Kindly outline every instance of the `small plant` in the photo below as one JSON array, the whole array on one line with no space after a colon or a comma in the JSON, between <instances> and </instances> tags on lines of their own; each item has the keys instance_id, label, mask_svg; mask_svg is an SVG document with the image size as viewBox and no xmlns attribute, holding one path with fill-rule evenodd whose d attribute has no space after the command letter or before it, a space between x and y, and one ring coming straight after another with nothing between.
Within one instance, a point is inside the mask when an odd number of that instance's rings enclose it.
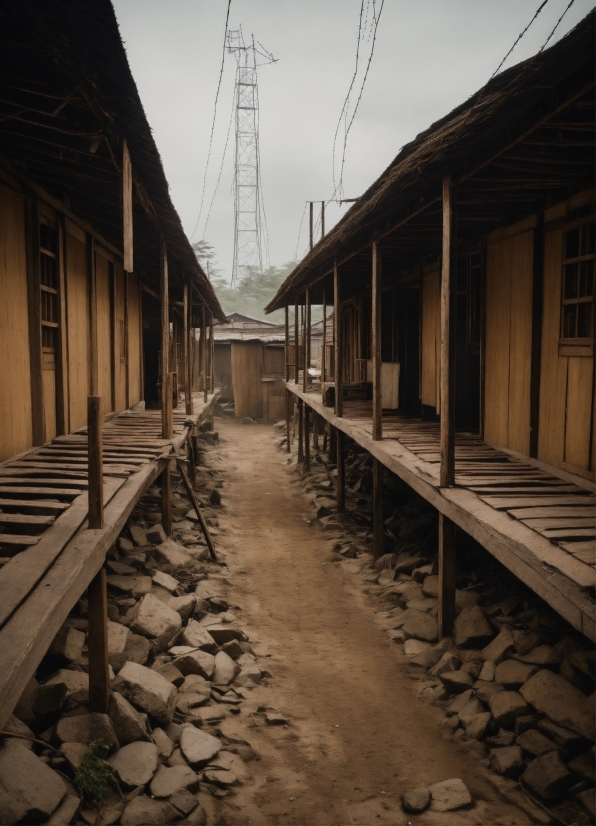
<instances>
[{"instance_id":1,"label":"small plant","mask_svg":"<svg viewBox=\"0 0 596 826\"><path fill-rule=\"evenodd\" d=\"M104 760L109 748L102 740L95 740L89 746L82 763L75 775L75 783L85 799L91 802L100 802L107 793L110 784L117 786L117 778L114 769Z\"/></svg>"},{"instance_id":2,"label":"small plant","mask_svg":"<svg viewBox=\"0 0 596 826\"><path fill-rule=\"evenodd\" d=\"M195 561L191 559L189 559L184 563L184 567L188 569L191 569L195 567Z\"/></svg>"}]
</instances>

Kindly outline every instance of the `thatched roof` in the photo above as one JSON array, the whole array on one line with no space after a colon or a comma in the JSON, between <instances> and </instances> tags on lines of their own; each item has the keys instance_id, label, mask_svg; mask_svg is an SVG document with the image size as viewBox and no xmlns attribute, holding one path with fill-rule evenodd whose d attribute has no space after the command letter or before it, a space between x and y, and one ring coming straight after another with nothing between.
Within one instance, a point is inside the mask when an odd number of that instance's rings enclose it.
<instances>
[{"instance_id":1,"label":"thatched roof","mask_svg":"<svg viewBox=\"0 0 596 826\"><path fill-rule=\"evenodd\" d=\"M3 0L0 10L0 155L17 171L69 205L72 212L89 222L113 246L122 250L121 184L120 177L123 140L129 145L134 181L134 267L147 283L158 286L160 234L166 243L173 297L179 298L179 286L189 278L215 317L223 321L225 317L211 285L197 261L171 200L161 160L132 75L110 0Z\"/></svg>"},{"instance_id":2,"label":"thatched roof","mask_svg":"<svg viewBox=\"0 0 596 826\"><path fill-rule=\"evenodd\" d=\"M594 183L594 10L564 38L550 48L498 75L469 99L402 148L394 161L293 271L265 310L271 312L295 301L308 285L328 283L335 261L356 272L360 254L359 278L373 237L386 239L385 247L395 266L403 267L424 261L426 255L440 253L440 204L441 180L448 174L458 183L458 230L463 238L472 238L537 211L555 200Z\"/></svg>"}]
</instances>

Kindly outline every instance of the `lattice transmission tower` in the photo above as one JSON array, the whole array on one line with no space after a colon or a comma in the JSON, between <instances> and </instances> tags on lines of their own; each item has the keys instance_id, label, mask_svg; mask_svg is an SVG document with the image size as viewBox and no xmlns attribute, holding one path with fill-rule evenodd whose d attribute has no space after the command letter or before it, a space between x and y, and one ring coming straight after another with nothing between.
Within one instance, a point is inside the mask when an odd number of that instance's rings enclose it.
<instances>
[{"instance_id":1,"label":"lattice transmission tower","mask_svg":"<svg viewBox=\"0 0 596 826\"><path fill-rule=\"evenodd\" d=\"M258 55L268 63L275 62L273 57L263 49L255 46L254 35L246 46L241 28L227 32L227 51L233 53L237 62L235 92L235 147L234 198L235 221L232 284L242 280L249 268L257 268L261 272L263 268L265 241L262 227L265 222L260 169L259 126L259 107L257 73L257 66L265 63L256 63Z\"/></svg>"}]
</instances>

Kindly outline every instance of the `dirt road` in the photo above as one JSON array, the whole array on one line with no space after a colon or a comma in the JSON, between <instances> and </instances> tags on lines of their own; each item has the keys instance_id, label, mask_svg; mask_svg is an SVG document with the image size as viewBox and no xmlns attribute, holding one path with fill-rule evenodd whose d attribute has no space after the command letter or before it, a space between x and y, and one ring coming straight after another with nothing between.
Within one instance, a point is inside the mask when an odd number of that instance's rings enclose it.
<instances>
[{"instance_id":1,"label":"dirt road","mask_svg":"<svg viewBox=\"0 0 596 826\"><path fill-rule=\"evenodd\" d=\"M362 824L523 824L532 822L525 813L499 797L476 758L443 738L443 712L420 702L406 668L406 659L373 621L379 603L368 602L340 564L332 564L329 539L318 526L305 521L313 516L295 473L284 464L285 455L277 449L271 426L245 425L218 418L221 464L225 479L222 546L228 548L229 577L243 627L248 629L260 662L273 674L271 682L252 691L241 718L226 720L221 729L236 737L249 726L249 740L262 759L247 765L254 779L223 804L226 823L279 824L307 824L311 826ZM399 796L405 788L423 786L454 777L462 777L474 797L475 807L466 811L405 816L400 807ZM260 713L248 717L260 705L285 714L288 727L267 727Z\"/></svg>"}]
</instances>

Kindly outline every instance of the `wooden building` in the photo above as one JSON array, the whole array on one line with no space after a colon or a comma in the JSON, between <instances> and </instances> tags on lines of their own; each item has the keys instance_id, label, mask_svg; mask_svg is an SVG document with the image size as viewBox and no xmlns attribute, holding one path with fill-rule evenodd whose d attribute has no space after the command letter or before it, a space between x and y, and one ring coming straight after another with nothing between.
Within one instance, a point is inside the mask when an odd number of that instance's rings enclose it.
<instances>
[{"instance_id":1,"label":"wooden building","mask_svg":"<svg viewBox=\"0 0 596 826\"><path fill-rule=\"evenodd\" d=\"M175 445L179 449L193 432L193 424L211 406L214 394L208 333L214 320L226 320L210 284L200 267L171 201L161 161L134 82L109 0L86 3L72 0L4 0L0 10L0 400L0 723L4 721L71 607L91 582L101 603L101 568L104 556L141 494L162 474L164 526L169 527L169 462L162 457ZM203 395L192 404L193 329L202 329L194 372L200 373ZM102 421L106 441L104 463L94 465L87 457L101 439ZM95 626L90 632L90 659L97 664L103 638ZM179 414L172 411L172 395L181 385L186 389L186 406ZM100 424L87 438L86 424ZM162 411L144 412L145 402Z\"/></svg>"},{"instance_id":2,"label":"wooden building","mask_svg":"<svg viewBox=\"0 0 596 826\"><path fill-rule=\"evenodd\" d=\"M390 166L285 281L267 310L286 308L297 320L301 306L306 320L306 339L288 340L288 390L303 406L305 426L313 409L338 429L338 509L343 507L342 433L362 444L375 458L375 551L382 553L381 469L384 464L435 506L439 515L440 624L443 634L450 631L454 615L455 525L469 533L579 630L595 639L594 413L594 11L559 43L495 77L472 97L405 146ZM327 355L322 366L323 398L313 392L303 367L308 360L310 305L333 305L333 361ZM397 384L397 398L385 388ZM333 408L322 403L334 394Z\"/></svg>"}]
</instances>

